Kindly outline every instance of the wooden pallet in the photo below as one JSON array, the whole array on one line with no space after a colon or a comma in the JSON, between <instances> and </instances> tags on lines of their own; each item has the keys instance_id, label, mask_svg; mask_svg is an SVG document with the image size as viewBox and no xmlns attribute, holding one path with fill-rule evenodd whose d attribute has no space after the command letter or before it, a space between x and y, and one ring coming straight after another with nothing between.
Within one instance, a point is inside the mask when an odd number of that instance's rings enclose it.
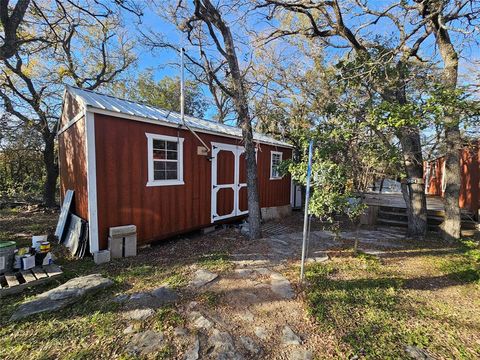
<instances>
[{"instance_id":1,"label":"wooden pallet","mask_svg":"<svg viewBox=\"0 0 480 360\"><path fill-rule=\"evenodd\" d=\"M7 295L18 293L29 287L38 285L49 281L52 279L61 275L62 271L58 266L54 264L43 266L38 266L28 270L17 271L17 272L0 275L0 297Z\"/></svg>"}]
</instances>

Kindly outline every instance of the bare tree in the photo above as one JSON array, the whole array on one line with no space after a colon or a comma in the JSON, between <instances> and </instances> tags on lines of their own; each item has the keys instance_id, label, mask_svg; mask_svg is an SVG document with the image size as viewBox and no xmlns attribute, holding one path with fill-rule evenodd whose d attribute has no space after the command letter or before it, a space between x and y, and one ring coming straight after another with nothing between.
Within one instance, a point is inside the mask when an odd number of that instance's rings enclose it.
<instances>
[{"instance_id":1,"label":"bare tree","mask_svg":"<svg viewBox=\"0 0 480 360\"><path fill-rule=\"evenodd\" d=\"M19 39L18 35L18 31L21 25L30 2L30 0L18 0L12 10L9 9L9 0L0 0L0 20L3 30L3 35L0 37L3 43L0 47L0 60L7 59L15 55L21 44L30 41L35 39Z\"/></svg>"},{"instance_id":2,"label":"bare tree","mask_svg":"<svg viewBox=\"0 0 480 360\"><path fill-rule=\"evenodd\" d=\"M455 1L425 0L417 0L419 14L434 34L439 52L444 64L443 73L443 82L444 88L453 92L457 87L459 67L459 55L450 32L458 32L466 36L471 36L479 33L479 27L480 6L471 0ZM459 203L461 178L460 153L463 144L460 129L460 119L457 111L450 111L445 114L444 122L445 160L445 189L444 194L445 220L442 226L444 239L451 241L461 237L461 213ZM456 45L462 47L462 43Z\"/></svg>"},{"instance_id":3,"label":"bare tree","mask_svg":"<svg viewBox=\"0 0 480 360\"><path fill-rule=\"evenodd\" d=\"M420 46L429 34L424 28L422 23L412 27L406 26L409 10L402 7L402 1L382 10L374 10L369 8L364 1L355 0L356 8L365 17L364 24L355 29L347 25L344 14L344 10L338 0L319 2L265 0L258 7L269 9L268 18L274 18L281 10L297 15L301 20L292 26L275 30L266 38L267 42L286 36L304 36L310 39L317 39L325 46L340 49L353 50L356 56L345 75L346 79L356 77L363 81L384 100L394 104L404 105L408 103L406 88L408 81L408 62L410 58L417 57ZM395 132L401 143L405 171L409 181L402 187L407 209L409 234L413 237L424 237L427 230L426 200L423 181L423 160L421 146L420 130L417 126L406 125L398 128ZM373 39L363 36L361 30L376 25L380 19L391 22L398 33L398 44L381 44ZM355 15L350 7L345 6L350 16ZM397 13L392 12L398 7Z\"/></svg>"},{"instance_id":4,"label":"bare tree","mask_svg":"<svg viewBox=\"0 0 480 360\"><path fill-rule=\"evenodd\" d=\"M235 41L228 23L222 13L220 4L214 5L208 0L194 0L194 7L192 11L179 2L177 9L182 9L186 15L185 22L183 28L186 33L191 44L198 48L200 55L200 60L189 57L190 61L202 68L208 80L209 86L220 89L222 93L233 101L238 123L241 128L246 157L249 221L249 236L253 239L261 237L261 233L260 218L261 220L257 180L257 168L252 126L252 118L250 114L245 74L240 68ZM209 51L214 48L219 56L218 64L214 65L205 48L208 39L213 43ZM235 5L226 5L222 8L226 11ZM221 72L225 72L225 76L221 76Z\"/></svg>"},{"instance_id":5,"label":"bare tree","mask_svg":"<svg viewBox=\"0 0 480 360\"><path fill-rule=\"evenodd\" d=\"M55 206L55 193L58 174L58 166L55 150L55 141L58 128L58 120L63 90L63 83L67 82L82 88L94 89L113 82L134 60L131 54L131 45L121 35L119 18L111 10L108 19L96 15L96 5L85 6L80 9L73 4L65 4L53 3L52 7L39 7L35 4L35 10L28 14L30 22L39 24L36 32L44 35L50 45L46 48L42 42L28 44L17 50L11 59L5 59L0 66L0 96L7 112L13 115L16 120L30 125L33 130L40 133L44 142L43 157L46 173L44 188L44 203L48 206Z\"/></svg>"}]
</instances>

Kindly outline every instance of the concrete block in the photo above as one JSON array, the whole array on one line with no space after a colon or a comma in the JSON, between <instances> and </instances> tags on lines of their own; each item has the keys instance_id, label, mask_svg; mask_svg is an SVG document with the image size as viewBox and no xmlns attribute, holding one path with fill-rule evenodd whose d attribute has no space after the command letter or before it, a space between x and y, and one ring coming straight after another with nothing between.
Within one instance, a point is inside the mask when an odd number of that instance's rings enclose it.
<instances>
[{"instance_id":1,"label":"concrete block","mask_svg":"<svg viewBox=\"0 0 480 360\"><path fill-rule=\"evenodd\" d=\"M265 222L266 221L274 219L279 219L290 215L292 210L290 205L283 205L285 206L269 207L261 208L262 218Z\"/></svg>"},{"instance_id":2,"label":"concrete block","mask_svg":"<svg viewBox=\"0 0 480 360\"><path fill-rule=\"evenodd\" d=\"M111 258L121 258L123 255L123 237L110 237L109 235L108 240L108 248L110 252Z\"/></svg>"},{"instance_id":3,"label":"concrete block","mask_svg":"<svg viewBox=\"0 0 480 360\"><path fill-rule=\"evenodd\" d=\"M104 250L97 252L93 253L94 261L96 265L110 262L110 251L108 250Z\"/></svg>"},{"instance_id":4,"label":"concrete block","mask_svg":"<svg viewBox=\"0 0 480 360\"><path fill-rule=\"evenodd\" d=\"M208 227L201 229L201 232L203 235L211 233L215 231L216 230L216 226L211 226L209 227Z\"/></svg>"},{"instance_id":5,"label":"concrete block","mask_svg":"<svg viewBox=\"0 0 480 360\"><path fill-rule=\"evenodd\" d=\"M124 240L124 256L127 257L136 256L137 254L137 236L136 234L134 235L130 235L125 237Z\"/></svg>"},{"instance_id":6,"label":"concrete block","mask_svg":"<svg viewBox=\"0 0 480 360\"><path fill-rule=\"evenodd\" d=\"M111 227L109 230L109 236L112 237L124 237L129 235L136 234L136 226L134 225L127 225L123 226Z\"/></svg>"}]
</instances>

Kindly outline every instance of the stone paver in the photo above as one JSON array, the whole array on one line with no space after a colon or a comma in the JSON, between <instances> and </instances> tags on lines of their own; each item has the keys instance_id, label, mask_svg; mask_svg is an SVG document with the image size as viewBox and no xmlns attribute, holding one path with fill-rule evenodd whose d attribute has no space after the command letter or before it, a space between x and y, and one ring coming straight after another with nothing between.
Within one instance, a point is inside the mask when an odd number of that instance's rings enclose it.
<instances>
[{"instance_id":1,"label":"stone paver","mask_svg":"<svg viewBox=\"0 0 480 360\"><path fill-rule=\"evenodd\" d=\"M304 348L296 348L292 350L289 357L289 360L310 360L313 358L313 354L311 351L303 349Z\"/></svg>"},{"instance_id":2,"label":"stone paver","mask_svg":"<svg viewBox=\"0 0 480 360\"><path fill-rule=\"evenodd\" d=\"M38 313L55 311L73 303L77 301L86 294L97 292L113 285L113 281L104 277L100 274L93 274L91 275L83 276L72 279L57 287L41 294L37 295L34 299L22 304L13 314L10 320L15 321Z\"/></svg>"},{"instance_id":3,"label":"stone paver","mask_svg":"<svg viewBox=\"0 0 480 360\"><path fill-rule=\"evenodd\" d=\"M247 351L251 354L256 355L260 353L261 349L259 345L251 338L246 336L241 336L239 340L240 340L240 342Z\"/></svg>"},{"instance_id":4,"label":"stone paver","mask_svg":"<svg viewBox=\"0 0 480 360\"><path fill-rule=\"evenodd\" d=\"M202 269L200 269L195 272L194 277L190 283L190 286L197 288L201 287L211 282L217 278L218 274L210 272L210 271Z\"/></svg>"},{"instance_id":5,"label":"stone paver","mask_svg":"<svg viewBox=\"0 0 480 360\"><path fill-rule=\"evenodd\" d=\"M301 344L301 340L299 336L294 333L292 329L288 326L285 326L282 331L282 340L283 344L288 345L299 345Z\"/></svg>"},{"instance_id":6,"label":"stone paver","mask_svg":"<svg viewBox=\"0 0 480 360\"><path fill-rule=\"evenodd\" d=\"M127 346L127 351L134 354L139 355L146 355L154 353L159 351L163 348L164 344L164 338L163 333L149 330L142 332L133 334Z\"/></svg>"},{"instance_id":7,"label":"stone paver","mask_svg":"<svg viewBox=\"0 0 480 360\"><path fill-rule=\"evenodd\" d=\"M294 292L288 279L279 273L275 272L270 275L271 279L271 290L276 294L285 299L292 299L294 296Z\"/></svg>"},{"instance_id":8,"label":"stone paver","mask_svg":"<svg viewBox=\"0 0 480 360\"><path fill-rule=\"evenodd\" d=\"M212 328L214 324L213 323L213 322L208 319L201 314L202 313L195 311L193 311L189 314L189 318L192 324L195 328L200 329L208 330Z\"/></svg>"},{"instance_id":9,"label":"stone paver","mask_svg":"<svg viewBox=\"0 0 480 360\"><path fill-rule=\"evenodd\" d=\"M256 336L262 340L266 340L268 337L268 335L265 328L257 326L254 331Z\"/></svg>"},{"instance_id":10,"label":"stone paver","mask_svg":"<svg viewBox=\"0 0 480 360\"><path fill-rule=\"evenodd\" d=\"M154 315L155 311L150 308L146 308L148 309L137 309L126 312L123 315L124 318L128 320L133 320L140 321L145 320Z\"/></svg>"},{"instance_id":11,"label":"stone paver","mask_svg":"<svg viewBox=\"0 0 480 360\"><path fill-rule=\"evenodd\" d=\"M188 348L185 354L185 360L195 360L199 359L200 342L198 336L195 336L194 342L193 342L192 346Z\"/></svg>"},{"instance_id":12,"label":"stone paver","mask_svg":"<svg viewBox=\"0 0 480 360\"><path fill-rule=\"evenodd\" d=\"M219 329L213 329L212 334L208 339L208 343L211 348L210 356L214 359L240 359L242 358L235 349L232 337L228 332L217 330Z\"/></svg>"}]
</instances>

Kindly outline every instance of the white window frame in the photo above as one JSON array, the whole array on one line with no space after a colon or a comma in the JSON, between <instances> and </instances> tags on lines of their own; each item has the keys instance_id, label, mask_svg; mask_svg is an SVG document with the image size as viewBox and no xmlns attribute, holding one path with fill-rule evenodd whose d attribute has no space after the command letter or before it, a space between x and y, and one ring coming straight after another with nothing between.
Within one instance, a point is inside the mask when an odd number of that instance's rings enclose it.
<instances>
[{"instance_id":1,"label":"white window frame","mask_svg":"<svg viewBox=\"0 0 480 360\"><path fill-rule=\"evenodd\" d=\"M284 161L283 160L283 152L275 151L271 151L270 171L270 180L279 180L283 178L283 176L273 176L273 155L280 155L280 162Z\"/></svg>"},{"instance_id":2,"label":"white window frame","mask_svg":"<svg viewBox=\"0 0 480 360\"><path fill-rule=\"evenodd\" d=\"M156 186L165 186L180 185L184 185L183 172L183 167L184 163L183 156L183 146L184 138L179 137L175 137L157 134L150 133L146 133L147 140L148 146L147 145L148 157L148 180L146 185L147 187ZM160 140L178 143L177 150L177 169L178 179L172 180L173 179L165 180L154 180L154 169L153 162L154 164L153 153L153 140Z\"/></svg>"}]
</instances>

